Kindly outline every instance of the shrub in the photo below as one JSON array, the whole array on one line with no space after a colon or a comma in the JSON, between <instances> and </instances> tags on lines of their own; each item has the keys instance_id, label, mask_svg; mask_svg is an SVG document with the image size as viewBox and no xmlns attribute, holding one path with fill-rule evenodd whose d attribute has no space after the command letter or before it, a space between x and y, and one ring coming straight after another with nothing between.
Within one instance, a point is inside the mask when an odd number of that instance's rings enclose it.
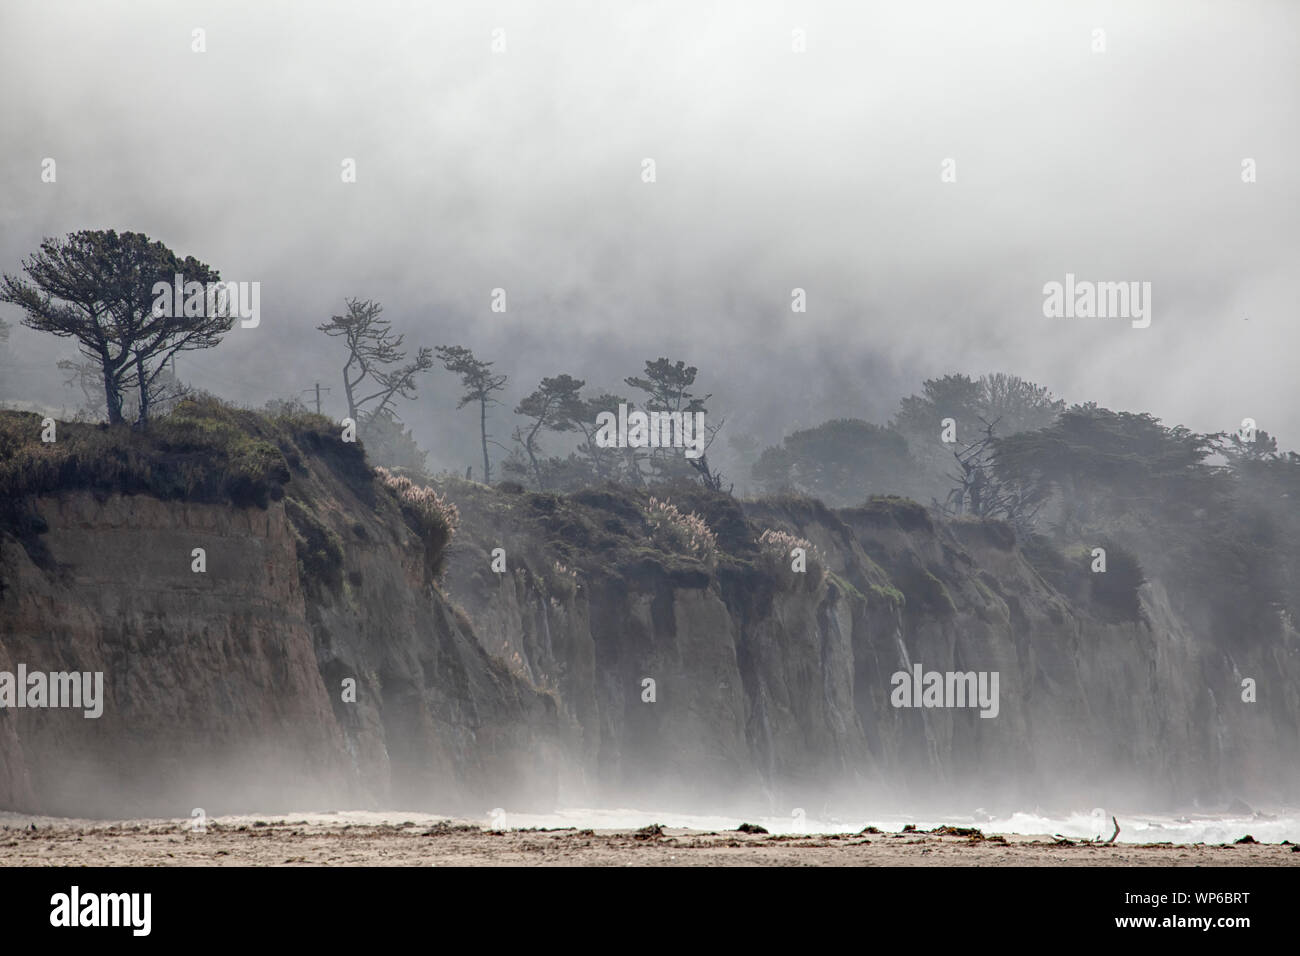
<instances>
[{"instance_id":1,"label":"shrub","mask_svg":"<svg viewBox=\"0 0 1300 956\"><path fill-rule=\"evenodd\" d=\"M651 496L645 514L651 530L651 539L657 547L666 552L689 555L707 563L714 559L716 550L716 537L704 520L696 513L683 513L667 500L661 500Z\"/></svg>"},{"instance_id":2,"label":"shrub","mask_svg":"<svg viewBox=\"0 0 1300 956\"><path fill-rule=\"evenodd\" d=\"M416 485L407 477L393 474L381 466L374 470L385 488L394 495L408 524L420 537L426 547L426 557L431 574L436 578L442 571L447 547L453 538L459 524L459 509L445 497L430 487Z\"/></svg>"},{"instance_id":3,"label":"shrub","mask_svg":"<svg viewBox=\"0 0 1300 956\"><path fill-rule=\"evenodd\" d=\"M764 530L759 537L758 542L760 551L772 571L776 572L782 578L791 571L792 550L796 548L803 548L805 555L807 568L806 573L810 581L820 584L827 574L826 561L820 551L809 541L786 531L768 528Z\"/></svg>"}]
</instances>

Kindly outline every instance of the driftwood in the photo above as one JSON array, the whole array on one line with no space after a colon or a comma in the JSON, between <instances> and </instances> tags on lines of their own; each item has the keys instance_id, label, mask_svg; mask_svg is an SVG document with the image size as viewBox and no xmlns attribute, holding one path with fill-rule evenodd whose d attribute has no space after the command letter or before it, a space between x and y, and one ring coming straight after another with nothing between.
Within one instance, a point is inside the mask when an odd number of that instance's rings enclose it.
<instances>
[{"instance_id":1,"label":"driftwood","mask_svg":"<svg viewBox=\"0 0 1300 956\"><path fill-rule=\"evenodd\" d=\"M1056 846L1073 846L1077 843L1092 845L1105 845L1114 843L1118 836L1121 829L1116 818L1112 815L1112 822L1115 828L1114 832L1111 837L1103 841L1099 835L1094 838L1081 838L1076 841L1070 839L1060 834L1054 834L1053 838Z\"/></svg>"}]
</instances>

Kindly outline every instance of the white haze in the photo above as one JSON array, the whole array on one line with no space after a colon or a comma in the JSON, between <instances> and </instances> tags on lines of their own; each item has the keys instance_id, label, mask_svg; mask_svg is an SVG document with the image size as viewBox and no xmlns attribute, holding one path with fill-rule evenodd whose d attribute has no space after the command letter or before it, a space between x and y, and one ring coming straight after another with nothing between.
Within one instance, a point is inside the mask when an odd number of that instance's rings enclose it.
<instances>
[{"instance_id":1,"label":"white haze","mask_svg":"<svg viewBox=\"0 0 1300 956\"><path fill-rule=\"evenodd\" d=\"M479 816L460 816L419 811L311 810L274 813L208 815L205 822L232 828L260 823L275 824L304 823L315 826L413 826L421 829L446 820L493 829L562 829L629 830L657 823L667 827L714 831L735 830L743 821L761 826L774 835L856 833L870 825L886 833L899 832L909 824L925 831L943 825L979 828L984 834L1059 835L1077 839L1110 838L1113 814L1122 826L1116 843L1139 844L1169 842L1179 844L1227 844L1249 834L1261 843L1300 842L1300 810L1279 811L1266 817L1240 814L1168 813L1153 814L1126 807L1044 811L1038 808L991 815L987 812L916 815L898 808L859 815L721 815L623 807L612 809L568 808L549 813L523 813L504 808L487 809ZM14 828L56 825L109 826L122 821L60 818L0 811L0 824ZM141 825L166 822L189 828L193 820L140 818L127 822Z\"/></svg>"},{"instance_id":2,"label":"white haze","mask_svg":"<svg viewBox=\"0 0 1300 956\"><path fill-rule=\"evenodd\" d=\"M226 278L263 283L262 328L234 331L219 349L180 359L183 380L250 404L326 384L326 412L341 415L337 343L313 331L351 295L380 299L410 344L468 344L513 379L493 431L506 441L510 407L543 376L566 371L608 388L660 353L698 364L715 412L770 443L792 427L850 414L883 421L926 375L1007 370L1044 384L1068 399L1152 413L1199 430L1232 429L1249 415L1291 447L1300 446L1300 408L1294 398L1296 231L1300 7L1287 2L1013 3L112 3L17 2L0 6L0 184L0 270L13 273L43 237L82 228L137 229L218 267ZM1069 272L1089 279L1152 281L1154 317L1149 330L1113 320L1045 320L1041 287ZM440 468L474 461L474 420L455 411L456 383L437 372L403 414ZM77 403L51 365L69 346L19 328L0 379L0 398ZM791 288L807 289L809 313L790 313ZM508 290L509 313L487 310L494 287ZM58 184L39 181L44 156L58 160ZM340 183L342 158L357 159L358 183ZM791 29L806 30L808 53L791 54ZM940 183L940 161L955 158L958 182ZM642 158L656 159L658 182L640 182ZM1244 157L1258 162L1258 183L1240 182ZM193 28L207 30L207 53L190 52ZM492 29L506 30L507 54L490 52ZM1106 30L1106 53L1091 52L1094 27Z\"/></svg>"}]
</instances>

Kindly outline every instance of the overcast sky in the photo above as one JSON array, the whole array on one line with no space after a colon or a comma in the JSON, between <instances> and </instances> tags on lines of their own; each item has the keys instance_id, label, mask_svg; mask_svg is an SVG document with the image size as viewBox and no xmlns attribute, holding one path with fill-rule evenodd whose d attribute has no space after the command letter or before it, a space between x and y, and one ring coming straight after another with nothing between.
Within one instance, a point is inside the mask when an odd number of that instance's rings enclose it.
<instances>
[{"instance_id":1,"label":"overcast sky","mask_svg":"<svg viewBox=\"0 0 1300 956\"><path fill-rule=\"evenodd\" d=\"M1296 401L1300 56L1300 4L1284 2L950 3L395 3L74 3L5 0L0 12L0 272L16 273L43 237L90 227L140 231L262 290L262 326L232 331L220 348L179 359L183 380L253 404L323 383L334 388L326 410L342 415L339 343L313 330L353 296L378 299L409 344L467 344L511 376L510 407L544 375L566 372L613 388L645 359L665 354L697 365L713 411L767 440L835 415L884 421L923 378L952 371L1020 373L1068 399L1151 413L1198 430L1230 429L1250 415L1292 449L1300 446L1300 402ZM1135 330L1126 319L1045 319L1042 286L1071 272L1082 279L1152 283L1151 327ZM475 416L455 410L455 384L440 370L403 412L438 467L473 462ZM14 330L0 397L75 403L52 364L71 347L33 331ZM489 311L494 287L507 289L508 313ZM793 287L807 290L807 314L791 313ZM57 182L41 182L43 158L57 160ZM343 159L356 159L357 182L341 182ZM805 30L807 52L792 52L792 30ZM206 30L206 53L192 52L194 29ZM642 182L644 158L655 160L657 182ZM1242 183L1245 158L1255 160L1257 182ZM940 181L946 158L955 160L956 182ZM503 29L506 52L493 52L493 30ZM495 430L508 437L508 407Z\"/></svg>"}]
</instances>

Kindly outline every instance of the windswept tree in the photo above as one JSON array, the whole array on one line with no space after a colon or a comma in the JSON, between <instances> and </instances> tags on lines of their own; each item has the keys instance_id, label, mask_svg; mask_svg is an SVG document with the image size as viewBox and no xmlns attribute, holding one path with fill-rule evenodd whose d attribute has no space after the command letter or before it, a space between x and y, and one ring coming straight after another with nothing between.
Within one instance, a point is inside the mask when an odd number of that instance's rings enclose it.
<instances>
[{"instance_id":1,"label":"windswept tree","mask_svg":"<svg viewBox=\"0 0 1300 956\"><path fill-rule=\"evenodd\" d=\"M712 395L696 396L690 390L694 383L699 369L693 366L688 366L682 361L673 362L665 358L645 362L645 373L644 377L630 376L625 379L627 385L647 393L646 407L650 410L674 412L707 412L704 404Z\"/></svg>"},{"instance_id":2,"label":"windswept tree","mask_svg":"<svg viewBox=\"0 0 1300 956\"><path fill-rule=\"evenodd\" d=\"M645 484L639 466L638 449L628 448L601 447L596 440L598 428L596 422L602 412L616 413L620 404L631 404L626 397L605 392L579 403L572 421L584 438L577 448L577 454L586 461L594 480L603 481L622 479L634 485Z\"/></svg>"},{"instance_id":3,"label":"windswept tree","mask_svg":"<svg viewBox=\"0 0 1300 956\"><path fill-rule=\"evenodd\" d=\"M586 383L566 374L542 379L538 388L523 399L514 410L515 414L528 418L528 424L515 429L514 438L527 454L538 490L544 490L545 482L539 460L539 434L543 429L558 432L569 432L578 429L577 419L585 412L579 391Z\"/></svg>"},{"instance_id":4,"label":"windswept tree","mask_svg":"<svg viewBox=\"0 0 1300 956\"><path fill-rule=\"evenodd\" d=\"M358 424L364 440L367 425L378 416L392 413L397 398L412 400L416 397L415 376L433 367L433 351L420 346L413 360L407 361L407 353L403 348L404 335L393 333L390 322L382 317L383 306L374 300L346 299L347 312L343 315L336 315L317 328L328 336L343 338L349 356L342 370L345 396L349 417Z\"/></svg>"},{"instance_id":5,"label":"windswept tree","mask_svg":"<svg viewBox=\"0 0 1300 956\"><path fill-rule=\"evenodd\" d=\"M487 432L487 410L490 405L500 405L499 401L493 397L495 393L503 389L508 380L508 376L494 374L491 370L494 363L478 360L469 349L459 346L438 346L435 350L439 359L447 370L459 376L465 391L456 408L461 409L472 402L478 402L480 413L480 430L482 445L484 484L491 484L491 465L488 448L490 437Z\"/></svg>"},{"instance_id":6,"label":"windswept tree","mask_svg":"<svg viewBox=\"0 0 1300 956\"><path fill-rule=\"evenodd\" d=\"M176 352L214 347L232 326L235 317L208 294L211 284L221 282L219 273L193 257L180 258L168 248L141 233L106 231L77 231L64 239L46 238L39 251L22 262L27 279L6 274L0 284L0 301L16 304L25 311L24 326L77 340L82 355L94 362L102 375L107 417L111 424L123 423L123 394L133 386L139 393L137 424L145 425L165 380L163 370ZM185 301L167 309L154 308L158 298L154 287L162 283L171 289L178 275L182 277Z\"/></svg>"},{"instance_id":7,"label":"windswept tree","mask_svg":"<svg viewBox=\"0 0 1300 956\"><path fill-rule=\"evenodd\" d=\"M625 383L648 394L644 403L645 411L687 414L701 413L707 415L705 403L712 397L711 393L700 396L691 392L699 370L680 360L674 362L667 358L661 357L645 363L644 376L628 376ZM649 457L652 467L661 478L671 476L680 469L679 462L684 460L699 474L704 484L714 490L721 490L722 475L714 471L708 463L707 452L725 423L725 419L715 423L706 423L703 435L698 436L702 444L697 456L674 455L666 448L651 448Z\"/></svg>"}]
</instances>

